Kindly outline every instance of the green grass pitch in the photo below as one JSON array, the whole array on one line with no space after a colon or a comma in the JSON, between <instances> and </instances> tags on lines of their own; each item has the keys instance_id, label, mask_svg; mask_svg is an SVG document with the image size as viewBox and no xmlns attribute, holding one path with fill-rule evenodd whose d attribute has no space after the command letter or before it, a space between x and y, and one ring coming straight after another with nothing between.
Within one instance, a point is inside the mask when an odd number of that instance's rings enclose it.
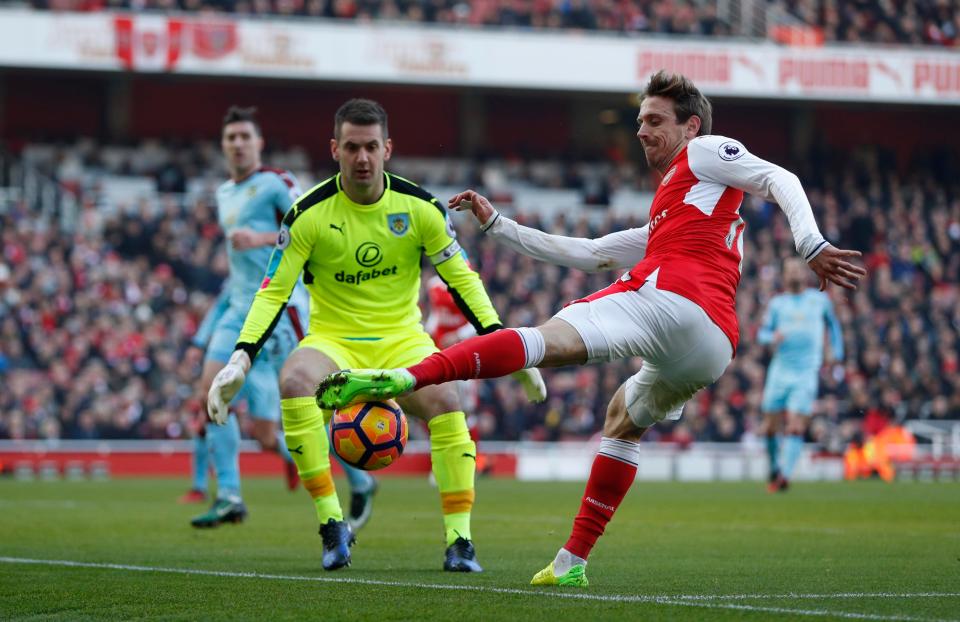
<instances>
[{"instance_id":1,"label":"green grass pitch","mask_svg":"<svg viewBox=\"0 0 960 622\"><path fill-rule=\"evenodd\" d=\"M253 479L244 483L250 516L246 524L202 531L189 528L188 519L202 507L175 504L186 483L173 480L116 480L108 482L0 482L0 620L172 619L407 620L697 620L768 619L960 620L960 483L797 483L789 493L771 496L757 483L636 483L592 555L588 569L591 587L582 591L531 588L527 583L564 542L583 490L581 483L531 483L479 480L473 533L485 572L476 576L442 573L443 547L438 495L425 479L384 478L372 522L360 532L351 568L327 574L320 567L320 542L311 505L305 492L288 493L279 480Z\"/></svg>"}]
</instances>

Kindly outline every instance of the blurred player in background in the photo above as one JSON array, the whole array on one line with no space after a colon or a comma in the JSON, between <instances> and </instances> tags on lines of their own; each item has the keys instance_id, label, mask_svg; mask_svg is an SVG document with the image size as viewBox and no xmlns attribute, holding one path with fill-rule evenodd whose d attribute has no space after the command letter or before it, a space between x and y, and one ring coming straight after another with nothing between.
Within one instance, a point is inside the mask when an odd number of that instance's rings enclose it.
<instances>
[{"instance_id":1,"label":"blurred player in background","mask_svg":"<svg viewBox=\"0 0 960 622\"><path fill-rule=\"evenodd\" d=\"M763 395L761 408L766 420L766 443L769 460L769 492L785 491L803 448L804 437L814 401L817 396L819 372L824 360L823 346L825 324L829 333L830 343L828 363L843 360L844 352L840 326L829 297L823 292L807 287L807 272L802 262L795 257L784 261L783 276L785 292L772 298L767 308L762 325L757 335L757 343L773 345L774 353L768 369Z\"/></svg>"},{"instance_id":2,"label":"blurred player in background","mask_svg":"<svg viewBox=\"0 0 960 622\"><path fill-rule=\"evenodd\" d=\"M419 321L420 257L425 253L479 334L500 330L500 320L477 274L468 267L444 208L431 195L413 183L383 170L392 150L385 111L375 101L356 99L344 103L336 114L330 148L341 172L305 193L286 214L267 273L249 311L229 363L214 379L208 399L210 417L221 426L227 419L226 406L241 387L258 353L276 326L302 273L311 297L310 333L287 360L281 373L282 412L285 435L305 487L313 497L323 545L322 566L330 571L350 564L354 535L343 518L330 470L329 443L324 421L331 414L322 412L314 399L314 389L322 377L340 369L376 364L411 365L438 350ZM469 526L474 497L475 450L454 385L426 387L400 400L404 410L426 421L430 432L432 467L440 492L446 543L444 571L480 572ZM543 400L546 391L538 372L523 374L531 399Z\"/></svg>"},{"instance_id":3,"label":"blurred player in background","mask_svg":"<svg viewBox=\"0 0 960 622\"><path fill-rule=\"evenodd\" d=\"M569 305L540 327L504 330L466 340L405 369L345 371L328 377L317 388L318 402L328 406L401 395L450 380L498 377L526 367L593 363L637 355L644 360L642 369L619 388L608 407L602 438L570 537L551 563L532 578L533 585L587 586L586 559L636 477L642 434L661 419L678 420L685 401L720 376L731 360L739 337L734 298L740 277L743 222L738 213L745 191L778 203L787 215L798 252L819 276L823 288L829 280L851 290L865 271L845 261L860 253L835 249L821 236L798 177L749 153L740 142L711 134L712 106L688 78L660 72L652 77L641 97L638 133L648 164L662 176L646 226L590 240L556 236L518 225L497 213L488 200L469 190L450 199L451 208L470 209L485 230L517 251L550 262L588 270L629 269L615 284Z\"/></svg>"},{"instance_id":4,"label":"blurred player in background","mask_svg":"<svg viewBox=\"0 0 960 622\"><path fill-rule=\"evenodd\" d=\"M263 167L261 159L264 141L252 109L230 107L223 121L221 144L231 179L220 186L216 193L219 222L225 233L230 274L223 292L204 320L197 345L207 345L201 380L201 389L206 396L213 379L229 360L247 312L266 269L283 215L300 193L295 179L287 172ZM253 436L265 450L277 452L291 466L293 461L277 425L280 415L280 394L278 378L282 364L304 334L302 322L307 316L309 300L302 285L296 284L285 312L279 316L271 337L262 344L262 353L252 367L243 393L253 420ZM240 494L239 454L240 430L236 416L226 416L221 426L207 426L203 439L196 441L193 488L198 490L205 477L206 467L203 452L209 450L212 454L217 485L217 498L209 511L194 518L190 523L196 527L212 527L224 522L241 522L248 512ZM353 518L361 525L369 516L375 484L368 473L345 467L355 496L361 502L351 503L351 510L359 510Z\"/></svg>"}]
</instances>

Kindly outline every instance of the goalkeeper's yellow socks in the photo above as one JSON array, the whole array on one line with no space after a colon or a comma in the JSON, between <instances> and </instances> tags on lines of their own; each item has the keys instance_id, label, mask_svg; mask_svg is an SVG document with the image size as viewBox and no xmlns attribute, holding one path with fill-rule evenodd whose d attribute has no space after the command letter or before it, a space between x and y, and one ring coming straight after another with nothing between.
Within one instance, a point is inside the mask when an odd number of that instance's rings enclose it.
<instances>
[{"instance_id":1,"label":"goalkeeper's yellow socks","mask_svg":"<svg viewBox=\"0 0 960 622\"><path fill-rule=\"evenodd\" d=\"M471 512L475 497L474 482L476 463L476 446L470 437L466 422L466 416L461 410L440 415L428 421L430 433L432 469L440 492L447 546L451 546L458 537L471 540L470 524Z\"/></svg>"},{"instance_id":2,"label":"goalkeeper's yellow socks","mask_svg":"<svg viewBox=\"0 0 960 622\"><path fill-rule=\"evenodd\" d=\"M343 515L332 477L329 455L329 442L323 414L312 397L287 398L280 401L286 446L296 465L302 482L314 501L319 522L323 526L331 518L342 522Z\"/></svg>"}]
</instances>

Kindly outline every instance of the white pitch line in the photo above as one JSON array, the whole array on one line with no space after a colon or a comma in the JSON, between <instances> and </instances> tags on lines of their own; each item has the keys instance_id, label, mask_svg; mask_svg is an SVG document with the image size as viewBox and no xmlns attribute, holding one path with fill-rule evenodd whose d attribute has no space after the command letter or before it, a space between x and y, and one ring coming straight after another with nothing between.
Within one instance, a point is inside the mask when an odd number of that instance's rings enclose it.
<instances>
[{"instance_id":1,"label":"white pitch line","mask_svg":"<svg viewBox=\"0 0 960 622\"><path fill-rule=\"evenodd\" d=\"M839 595L792 594L775 596L742 594L725 596L683 595L602 595L582 593L516 589L487 586L440 584L380 580L349 577L327 577L268 574L252 572L221 571L185 568L158 567L108 563L82 562L67 560L49 560L0 556L0 563L101 569L251 579L297 581L427 589L433 589L556 598L575 600L622 603L629 602L762 612L864 620L918 622L960 622L956 620L942 620L909 616L872 614L812 609L814 610L708 602L719 599L786 598L831 598ZM879 597L947 597L959 595L954 593L928 593L906 594L878 593ZM838 597L853 597L870 598L872 593L843 594Z\"/></svg>"},{"instance_id":2,"label":"white pitch line","mask_svg":"<svg viewBox=\"0 0 960 622\"><path fill-rule=\"evenodd\" d=\"M941 598L960 597L960 592L924 592L906 593L884 592L848 592L846 593L823 593L819 594L803 593L759 594L700 595L677 595L668 597L686 600L742 600L765 599L813 599L820 600L831 599L876 598L896 599L901 598Z\"/></svg>"}]
</instances>

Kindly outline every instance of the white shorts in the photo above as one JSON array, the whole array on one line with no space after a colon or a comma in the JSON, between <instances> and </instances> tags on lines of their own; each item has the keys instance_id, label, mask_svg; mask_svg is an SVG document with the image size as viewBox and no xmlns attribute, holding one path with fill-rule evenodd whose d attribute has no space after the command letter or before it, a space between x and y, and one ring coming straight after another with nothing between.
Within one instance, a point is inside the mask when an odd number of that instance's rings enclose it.
<instances>
[{"instance_id":1,"label":"white shorts","mask_svg":"<svg viewBox=\"0 0 960 622\"><path fill-rule=\"evenodd\" d=\"M653 282L647 281L639 290L613 293L588 301L571 304L554 315L575 327L586 345L589 363L615 360L635 356L643 358L643 368L624 383L627 411L632 421L639 427L646 428L664 419L675 420L680 418L683 405L698 391L718 379L730 362L733 354L731 343L724 333L697 304L673 292L657 289Z\"/></svg>"}]
</instances>

